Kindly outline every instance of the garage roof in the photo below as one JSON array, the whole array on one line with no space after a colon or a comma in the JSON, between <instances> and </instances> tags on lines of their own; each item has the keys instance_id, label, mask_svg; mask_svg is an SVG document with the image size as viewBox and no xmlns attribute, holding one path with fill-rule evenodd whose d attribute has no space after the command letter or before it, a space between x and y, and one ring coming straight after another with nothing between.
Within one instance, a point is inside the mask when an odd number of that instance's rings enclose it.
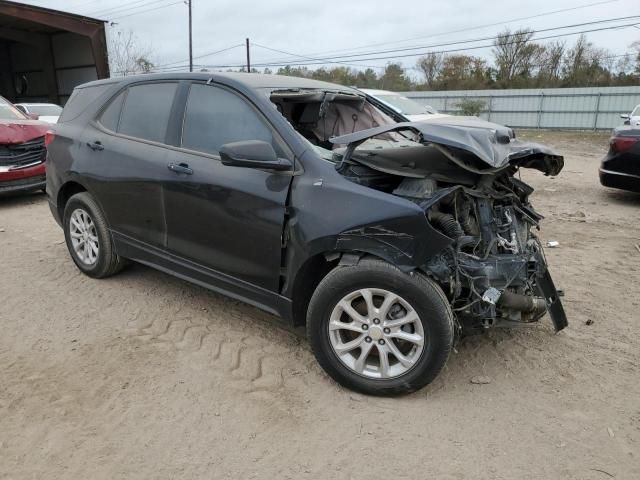
<instances>
[{"instance_id":1,"label":"garage roof","mask_svg":"<svg viewBox=\"0 0 640 480\"><path fill-rule=\"evenodd\" d=\"M5 0L0 0L0 27L12 28L40 33L50 33L66 31L71 31L86 35L88 30L99 28L103 28L105 21L103 20L57 10ZM75 31L79 29L83 31Z\"/></svg>"}]
</instances>

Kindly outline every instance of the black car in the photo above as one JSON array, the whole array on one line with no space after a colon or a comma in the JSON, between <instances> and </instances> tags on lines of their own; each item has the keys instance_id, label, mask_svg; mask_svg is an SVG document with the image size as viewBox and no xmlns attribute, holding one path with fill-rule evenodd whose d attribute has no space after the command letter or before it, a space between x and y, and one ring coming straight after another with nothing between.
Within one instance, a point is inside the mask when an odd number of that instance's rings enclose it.
<instances>
[{"instance_id":1,"label":"black car","mask_svg":"<svg viewBox=\"0 0 640 480\"><path fill-rule=\"evenodd\" d=\"M534 168L554 176L562 170L563 158L545 147L518 141L511 129L481 121L426 124L394 121L354 89L306 79L254 74L196 73L148 75L94 82L76 88L63 111L48 150L47 190L52 213L64 231L70 255L80 270L95 279L113 275L132 259L249 303L306 328L312 349L322 367L336 380L349 388L372 394L396 394L415 390L432 381L442 369L458 336L538 321L548 310L556 330L566 327L566 318L546 265L541 245L532 231L543 217L528 202L532 189L513 175L521 168Z\"/></svg>"},{"instance_id":2,"label":"black car","mask_svg":"<svg viewBox=\"0 0 640 480\"><path fill-rule=\"evenodd\" d=\"M631 126L622 126L615 129L609 143L609 150L602 162L599 171L600 182L603 186L635 192L640 192L640 128Z\"/></svg>"}]
</instances>

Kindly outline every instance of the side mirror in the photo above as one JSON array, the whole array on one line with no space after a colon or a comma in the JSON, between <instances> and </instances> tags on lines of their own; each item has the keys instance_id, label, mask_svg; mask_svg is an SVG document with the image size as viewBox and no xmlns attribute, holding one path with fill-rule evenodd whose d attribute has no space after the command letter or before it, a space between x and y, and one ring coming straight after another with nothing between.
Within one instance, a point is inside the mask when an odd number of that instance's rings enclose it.
<instances>
[{"instance_id":1,"label":"side mirror","mask_svg":"<svg viewBox=\"0 0 640 480\"><path fill-rule=\"evenodd\" d=\"M278 158L276 153L271 144L267 142L258 140L241 141L229 143L222 146L219 151L221 159L223 165L251 168L275 170L280 171L291 170L292 166L291 162L287 159Z\"/></svg>"},{"instance_id":2,"label":"side mirror","mask_svg":"<svg viewBox=\"0 0 640 480\"><path fill-rule=\"evenodd\" d=\"M39 119L39 115L35 113L26 113L26 114L29 118L29 119L33 120L37 120Z\"/></svg>"},{"instance_id":3,"label":"side mirror","mask_svg":"<svg viewBox=\"0 0 640 480\"><path fill-rule=\"evenodd\" d=\"M630 115L628 114L620 114L620 118L628 120L630 117Z\"/></svg>"}]
</instances>

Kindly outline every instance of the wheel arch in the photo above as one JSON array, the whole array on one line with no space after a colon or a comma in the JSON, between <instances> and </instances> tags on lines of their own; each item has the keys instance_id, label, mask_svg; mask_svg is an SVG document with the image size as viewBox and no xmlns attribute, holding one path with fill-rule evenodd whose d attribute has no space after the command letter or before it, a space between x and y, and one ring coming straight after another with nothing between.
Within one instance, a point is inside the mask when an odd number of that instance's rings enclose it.
<instances>
[{"instance_id":1,"label":"wheel arch","mask_svg":"<svg viewBox=\"0 0 640 480\"><path fill-rule=\"evenodd\" d=\"M327 274L338 266L344 266L357 265L364 257L375 258L395 266L406 273L416 270L417 266L411 265L406 262L396 262L397 258L380 248L367 248L364 244L361 248L348 250L340 249L328 250L320 252L308 257L295 272L288 292L292 300L292 322L294 326L304 326L306 322L307 310L312 296L318 285Z\"/></svg>"},{"instance_id":2,"label":"wheel arch","mask_svg":"<svg viewBox=\"0 0 640 480\"><path fill-rule=\"evenodd\" d=\"M62 185L58 191L56 199L56 206L60 219L64 219L64 211L66 204L71 197L75 194L88 191L86 187L80 183L74 180L70 180Z\"/></svg>"}]
</instances>

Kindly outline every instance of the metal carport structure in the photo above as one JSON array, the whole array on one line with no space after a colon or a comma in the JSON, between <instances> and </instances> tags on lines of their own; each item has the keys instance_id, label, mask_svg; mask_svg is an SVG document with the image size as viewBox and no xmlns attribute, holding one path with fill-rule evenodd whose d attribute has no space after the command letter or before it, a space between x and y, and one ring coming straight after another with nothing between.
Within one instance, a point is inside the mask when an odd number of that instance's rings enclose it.
<instances>
[{"instance_id":1,"label":"metal carport structure","mask_svg":"<svg viewBox=\"0 0 640 480\"><path fill-rule=\"evenodd\" d=\"M109 71L104 21L80 15L4 0L0 0L0 95L14 102L34 102L43 101L64 104L75 86L85 82L109 77Z\"/></svg>"}]
</instances>

